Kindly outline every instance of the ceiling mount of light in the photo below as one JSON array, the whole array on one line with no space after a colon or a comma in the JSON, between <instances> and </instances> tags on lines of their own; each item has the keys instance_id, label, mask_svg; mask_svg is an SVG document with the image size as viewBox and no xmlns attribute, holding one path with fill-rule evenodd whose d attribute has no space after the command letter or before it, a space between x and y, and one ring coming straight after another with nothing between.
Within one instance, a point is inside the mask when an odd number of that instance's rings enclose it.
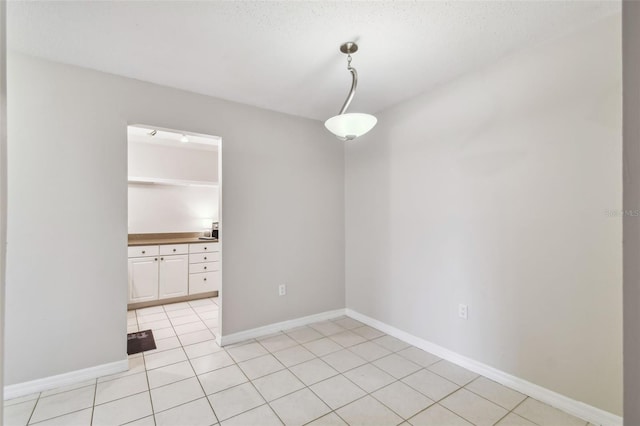
<instances>
[{"instance_id":1,"label":"ceiling mount of light","mask_svg":"<svg viewBox=\"0 0 640 426\"><path fill-rule=\"evenodd\" d=\"M377 119L372 115L361 113L345 113L351 102L355 94L358 78L356 69L351 66L351 55L357 51L359 46L354 42L346 42L340 46L340 51L347 55L347 68L352 75L352 85L349 93L338 115L330 118L325 122L325 127L334 134L341 140L352 140L369 132L377 124Z\"/></svg>"}]
</instances>

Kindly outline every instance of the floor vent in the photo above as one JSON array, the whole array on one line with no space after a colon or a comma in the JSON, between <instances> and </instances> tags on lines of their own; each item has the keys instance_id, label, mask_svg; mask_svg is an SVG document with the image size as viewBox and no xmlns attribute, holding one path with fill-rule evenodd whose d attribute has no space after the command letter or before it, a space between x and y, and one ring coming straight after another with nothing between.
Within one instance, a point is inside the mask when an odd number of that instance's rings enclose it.
<instances>
[{"instance_id":1,"label":"floor vent","mask_svg":"<svg viewBox=\"0 0 640 426\"><path fill-rule=\"evenodd\" d=\"M127 354L130 355L142 352L156 349L156 346L152 330L148 329L150 330L146 330L127 334Z\"/></svg>"}]
</instances>

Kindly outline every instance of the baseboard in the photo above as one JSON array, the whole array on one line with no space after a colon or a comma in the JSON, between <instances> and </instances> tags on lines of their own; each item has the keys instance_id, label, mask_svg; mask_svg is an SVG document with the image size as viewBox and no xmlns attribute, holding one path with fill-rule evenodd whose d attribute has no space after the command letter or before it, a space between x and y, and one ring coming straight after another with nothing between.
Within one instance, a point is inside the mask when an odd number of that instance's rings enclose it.
<instances>
[{"instance_id":1,"label":"baseboard","mask_svg":"<svg viewBox=\"0 0 640 426\"><path fill-rule=\"evenodd\" d=\"M131 310L140 309L148 307L159 306L167 304L177 303L181 302L197 300L205 298L218 297L219 295L219 291L213 291L191 295L170 298L160 299L144 302L131 303L127 304L127 310Z\"/></svg>"},{"instance_id":2,"label":"baseboard","mask_svg":"<svg viewBox=\"0 0 640 426\"><path fill-rule=\"evenodd\" d=\"M529 396L540 401L594 424L605 426L623 426L623 421L622 417L565 396L472 359L421 338L412 335L399 329L355 311L347 308L346 315L360 321L385 333L442 358Z\"/></svg>"},{"instance_id":3,"label":"baseboard","mask_svg":"<svg viewBox=\"0 0 640 426\"><path fill-rule=\"evenodd\" d=\"M229 345L241 342L247 340L268 335L284 330L302 326L317 322L335 318L340 316L345 315L345 309L338 309L295 319L271 324L264 326L226 335L221 336L220 341L221 346Z\"/></svg>"},{"instance_id":4,"label":"baseboard","mask_svg":"<svg viewBox=\"0 0 640 426\"><path fill-rule=\"evenodd\" d=\"M4 386L4 399L6 400L28 395L35 393L73 384L107 375L113 374L125 371L129 368L128 359L109 363L57 375L47 377L26 382Z\"/></svg>"}]
</instances>

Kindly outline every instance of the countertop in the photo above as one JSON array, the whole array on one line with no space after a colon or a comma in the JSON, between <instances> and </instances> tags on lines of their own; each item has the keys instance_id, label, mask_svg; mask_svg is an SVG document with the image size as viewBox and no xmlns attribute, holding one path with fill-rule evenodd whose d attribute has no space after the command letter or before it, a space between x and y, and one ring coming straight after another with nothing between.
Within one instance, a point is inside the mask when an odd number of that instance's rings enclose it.
<instances>
[{"instance_id":1,"label":"countertop","mask_svg":"<svg viewBox=\"0 0 640 426\"><path fill-rule=\"evenodd\" d=\"M128 246L159 245L181 244L198 243L218 243L220 240L202 239L197 238L203 234L201 233L158 233L154 234L128 234Z\"/></svg>"}]
</instances>

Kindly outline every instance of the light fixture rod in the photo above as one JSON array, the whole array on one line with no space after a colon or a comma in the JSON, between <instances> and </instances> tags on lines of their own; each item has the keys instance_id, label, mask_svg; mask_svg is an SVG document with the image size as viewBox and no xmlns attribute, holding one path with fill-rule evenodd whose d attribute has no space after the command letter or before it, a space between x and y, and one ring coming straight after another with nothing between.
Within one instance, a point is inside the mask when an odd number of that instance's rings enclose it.
<instances>
[{"instance_id":1,"label":"light fixture rod","mask_svg":"<svg viewBox=\"0 0 640 426\"><path fill-rule=\"evenodd\" d=\"M355 94L355 91L357 86L357 82L358 78L356 69L350 65L351 60L351 56L349 54L348 59L349 64L348 69L352 75L352 83L350 91L338 115L344 114L349 106Z\"/></svg>"}]
</instances>

